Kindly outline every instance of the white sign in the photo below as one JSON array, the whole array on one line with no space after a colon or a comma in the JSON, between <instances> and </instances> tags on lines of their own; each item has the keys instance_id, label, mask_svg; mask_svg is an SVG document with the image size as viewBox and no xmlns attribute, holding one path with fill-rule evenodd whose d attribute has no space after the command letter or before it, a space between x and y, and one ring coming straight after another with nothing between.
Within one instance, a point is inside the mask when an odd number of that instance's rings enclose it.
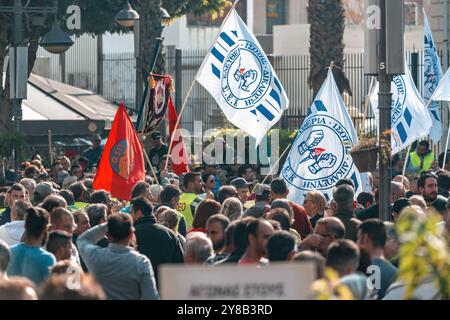
<instances>
[{"instance_id":1,"label":"white sign","mask_svg":"<svg viewBox=\"0 0 450 320\"><path fill-rule=\"evenodd\" d=\"M163 265L160 269L160 294L162 300L287 300L304 300L310 298L312 293L310 289L312 284L316 279L316 269L313 262L296 262L288 264L271 264L267 266L240 266L236 265L228 266L191 266Z\"/></svg>"}]
</instances>

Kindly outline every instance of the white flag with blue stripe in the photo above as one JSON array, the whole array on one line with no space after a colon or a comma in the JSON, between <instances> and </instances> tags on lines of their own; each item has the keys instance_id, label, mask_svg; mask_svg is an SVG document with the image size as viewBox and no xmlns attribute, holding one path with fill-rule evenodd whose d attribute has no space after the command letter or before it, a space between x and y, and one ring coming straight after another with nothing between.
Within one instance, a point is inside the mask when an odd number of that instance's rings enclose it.
<instances>
[{"instance_id":1,"label":"white flag with blue stripe","mask_svg":"<svg viewBox=\"0 0 450 320\"><path fill-rule=\"evenodd\" d=\"M428 110L430 113L432 121L432 126L429 133L431 138L434 143L438 143L440 140L442 135L441 112L440 103L436 101L430 101L430 99L438 85L440 80L442 77L442 71L440 59L434 42L432 33L430 28L425 10L423 10L424 14L424 89L423 96L425 104L428 104Z\"/></svg>"},{"instance_id":2,"label":"white flag with blue stripe","mask_svg":"<svg viewBox=\"0 0 450 320\"><path fill-rule=\"evenodd\" d=\"M344 178L350 178L354 181L357 193L362 192L362 185L360 175L354 164L349 152L353 145L357 144L358 140L355 128L334 80L331 70L311 107L306 119L302 125L280 175L289 184L289 200L299 203L303 203L307 192L314 189L323 193L328 200L332 199L332 191L337 181Z\"/></svg>"},{"instance_id":3,"label":"white flag with blue stripe","mask_svg":"<svg viewBox=\"0 0 450 320\"><path fill-rule=\"evenodd\" d=\"M450 67L442 78L431 99L431 100L436 101L450 101Z\"/></svg>"},{"instance_id":4,"label":"white flag with blue stripe","mask_svg":"<svg viewBox=\"0 0 450 320\"><path fill-rule=\"evenodd\" d=\"M250 32L245 24L233 8L225 20L215 43L210 52L206 57L195 79L212 95L230 122L256 139L258 145L272 126L278 122L284 111L288 108L289 100L266 55L254 35Z\"/></svg>"},{"instance_id":5,"label":"white flag with blue stripe","mask_svg":"<svg viewBox=\"0 0 450 320\"><path fill-rule=\"evenodd\" d=\"M428 135L432 124L431 117L414 83L408 67L405 66L406 74L402 75L394 76L391 83L392 99L391 126L391 140L392 154L398 153L409 146L413 142ZM377 83L373 93L370 98L372 109L375 116L376 122L378 124L379 111L378 106L378 98L379 84Z\"/></svg>"}]
</instances>

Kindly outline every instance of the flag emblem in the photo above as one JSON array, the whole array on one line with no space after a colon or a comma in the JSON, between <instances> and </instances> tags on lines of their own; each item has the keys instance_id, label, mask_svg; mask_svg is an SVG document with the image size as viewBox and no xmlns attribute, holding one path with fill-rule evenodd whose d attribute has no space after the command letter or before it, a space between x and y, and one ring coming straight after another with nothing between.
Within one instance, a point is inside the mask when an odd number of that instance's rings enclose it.
<instances>
[{"instance_id":1,"label":"flag emblem","mask_svg":"<svg viewBox=\"0 0 450 320\"><path fill-rule=\"evenodd\" d=\"M352 146L352 139L348 132L340 122L332 117L325 115L312 115L307 118L298 135L293 145L298 145L297 150L298 154L288 159L287 164L283 170L282 174L291 185L301 190L306 192L312 189L322 191L326 190L335 185L337 181L348 176L353 168L353 162L350 156L349 152ZM297 171L292 168L298 167L298 163L291 163L292 160L299 160L300 165L307 167L307 170ZM331 144L341 146L338 148L334 148L332 152L327 152L327 146Z\"/></svg>"},{"instance_id":2,"label":"flag emblem","mask_svg":"<svg viewBox=\"0 0 450 320\"><path fill-rule=\"evenodd\" d=\"M220 32L197 74L196 79L213 97L230 122L256 139L258 145L267 133L280 119L283 113L289 107L289 101L287 95L260 44L233 8L225 19Z\"/></svg>"},{"instance_id":3,"label":"flag emblem","mask_svg":"<svg viewBox=\"0 0 450 320\"><path fill-rule=\"evenodd\" d=\"M130 170L129 165L128 157L126 155L128 145L126 140L121 140L114 145L111 150L110 157L110 161L111 167L115 173L125 179L128 179Z\"/></svg>"},{"instance_id":4,"label":"flag emblem","mask_svg":"<svg viewBox=\"0 0 450 320\"><path fill-rule=\"evenodd\" d=\"M270 84L272 80L271 66L265 54L259 48L249 41L243 40L239 41L232 33L228 34L224 33L220 36L225 37L232 41L234 48L228 48L228 54L221 63L222 58L217 60L217 62L212 66L222 70L220 79L221 83L222 96L230 107L236 109L249 109L262 100L270 88ZM273 105L274 108L273 112L280 112L280 106ZM241 61L245 61L245 66L241 66ZM213 54L218 52L213 49ZM271 115L267 120L272 120Z\"/></svg>"}]
</instances>

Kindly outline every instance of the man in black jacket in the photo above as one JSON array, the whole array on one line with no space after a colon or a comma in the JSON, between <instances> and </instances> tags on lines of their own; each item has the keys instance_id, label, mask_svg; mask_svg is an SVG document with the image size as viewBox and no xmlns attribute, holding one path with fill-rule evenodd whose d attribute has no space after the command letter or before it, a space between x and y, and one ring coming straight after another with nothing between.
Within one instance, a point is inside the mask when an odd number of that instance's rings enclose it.
<instances>
[{"instance_id":1,"label":"man in black jacket","mask_svg":"<svg viewBox=\"0 0 450 320\"><path fill-rule=\"evenodd\" d=\"M135 233L137 245L137 250L149 258L153 267L157 284L159 280L158 275L159 271L158 269L161 264L170 263L183 263L183 248L178 238L170 229L158 224L155 216L153 213L153 208L150 202L142 196L131 200L131 214L135 222Z\"/></svg>"}]
</instances>

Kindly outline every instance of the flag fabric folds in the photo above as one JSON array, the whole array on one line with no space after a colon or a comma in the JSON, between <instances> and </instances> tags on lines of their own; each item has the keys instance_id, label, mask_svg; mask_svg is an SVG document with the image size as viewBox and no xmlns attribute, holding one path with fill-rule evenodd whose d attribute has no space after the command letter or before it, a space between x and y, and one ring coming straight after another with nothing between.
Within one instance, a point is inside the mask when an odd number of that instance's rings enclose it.
<instances>
[{"instance_id":1,"label":"flag fabric folds","mask_svg":"<svg viewBox=\"0 0 450 320\"><path fill-rule=\"evenodd\" d=\"M438 143L442 135L441 110L439 102L430 100L442 76L442 71L440 59L436 48L431 29L429 25L425 10L423 10L424 14L424 88L423 97L424 101L428 106L428 110L431 116L432 124L429 134L434 143Z\"/></svg>"},{"instance_id":2,"label":"flag fabric folds","mask_svg":"<svg viewBox=\"0 0 450 320\"><path fill-rule=\"evenodd\" d=\"M442 101L450 101L450 68L449 68L443 77L435 91L431 99L431 100Z\"/></svg>"},{"instance_id":3,"label":"flag fabric folds","mask_svg":"<svg viewBox=\"0 0 450 320\"><path fill-rule=\"evenodd\" d=\"M360 175L349 153L352 146L358 143L358 138L351 118L336 85L331 69L324 83L310 109L309 113L301 127L281 172L281 176L289 184L289 200L299 203L303 203L307 192L314 189L322 192L328 200L332 199L332 191L337 181L343 178L353 179L357 193L361 192L362 186Z\"/></svg>"},{"instance_id":4,"label":"flag fabric folds","mask_svg":"<svg viewBox=\"0 0 450 320\"><path fill-rule=\"evenodd\" d=\"M149 88L148 87L149 93L146 97L145 104L146 115L145 118L145 124L143 130L143 134L149 134L156 130L156 129L160 124L163 120L167 110L169 98L171 96L172 86L172 80L169 76L165 76L154 74L150 75Z\"/></svg>"},{"instance_id":5,"label":"flag fabric folds","mask_svg":"<svg viewBox=\"0 0 450 320\"><path fill-rule=\"evenodd\" d=\"M225 20L218 36L210 52L206 57L196 77L197 81L211 94L230 122L256 139L257 145L259 144L272 126L277 123L289 105L288 97L272 67L270 62L257 40L233 8Z\"/></svg>"},{"instance_id":6,"label":"flag fabric folds","mask_svg":"<svg viewBox=\"0 0 450 320\"><path fill-rule=\"evenodd\" d=\"M415 85L410 72L406 66L406 74L402 75L394 76L391 85L391 90L393 94L392 98L391 127L391 140L392 154L396 154L406 148L412 143L417 140L428 135L432 126L432 122L431 117ZM377 124L379 117L378 100L379 84L377 83L373 92L370 98L372 108Z\"/></svg>"},{"instance_id":7,"label":"flag fabric folds","mask_svg":"<svg viewBox=\"0 0 450 320\"><path fill-rule=\"evenodd\" d=\"M190 172L189 165L189 159L186 147L183 138L180 125L175 128L177 122L178 116L174 104L170 95L168 101L168 107L169 111L168 113L170 138L174 135L172 144L171 157L172 168L173 172L179 175Z\"/></svg>"},{"instance_id":8,"label":"flag fabric folds","mask_svg":"<svg viewBox=\"0 0 450 320\"><path fill-rule=\"evenodd\" d=\"M118 110L100 161L93 185L96 190L102 189L110 192L113 197L124 200L130 200L131 196L131 191L136 183L145 179L145 169L142 145L131 120L128 115L124 105L122 103Z\"/></svg>"}]
</instances>

